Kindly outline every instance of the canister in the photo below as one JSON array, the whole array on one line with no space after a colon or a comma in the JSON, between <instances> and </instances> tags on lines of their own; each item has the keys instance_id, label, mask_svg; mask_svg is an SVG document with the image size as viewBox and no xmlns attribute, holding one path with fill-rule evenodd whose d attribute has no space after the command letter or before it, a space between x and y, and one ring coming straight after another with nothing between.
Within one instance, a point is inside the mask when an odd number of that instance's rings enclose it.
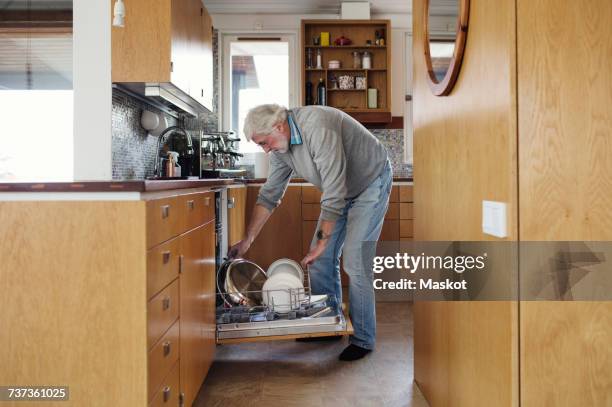
<instances>
[{"instance_id":1,"label":"canister","mask_svg":"<svg viewBox=\"0 0 612 407\"><path fill-rule=\"evenodd\" d=\"M320 40L321 42L321 46L329 46L330 44L330 33L328 32L321 32L321 36Z\"/></svg>"},{"instance_id":2,"label":"canister","mask_svg":"<svg viewBox=\"0 0 612 407\"><path fill-rule=\"evenodd\" d=\"M362 69L371 69L372 67L372 57L370 52L366 51L363 52L362 63Z\"/></svg>"},{"instance_id":3,"label":"canister","mask_svg":"<svg viewBox=\"0 0 612 407\"><path fill-rule=\"evenodd\" d=\"M368 91L368 108L372 109L376 109L377 107L377 89L375 88L369 88Z\"/></svg>"}]
</instances>

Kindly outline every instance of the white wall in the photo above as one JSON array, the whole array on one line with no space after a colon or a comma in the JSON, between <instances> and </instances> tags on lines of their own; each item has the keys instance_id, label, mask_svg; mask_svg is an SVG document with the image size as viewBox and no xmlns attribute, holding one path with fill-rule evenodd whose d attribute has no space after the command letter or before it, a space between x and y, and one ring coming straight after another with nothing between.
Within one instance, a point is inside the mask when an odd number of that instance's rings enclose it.
<instances>
[{"instance_id":1,"label":"white wall","mask_svg":"<svg viewBox=\"0 0 612 407\"><path fill-rule=\"evenodd\" d=\"M73 25L74 123L73 135L74 139L74 179L78 181L91 180L108 180L112 179L111 132L112 92L111 81L111 17L110 2L106 0L73 0Z\"/></svg>"}]
</instances>

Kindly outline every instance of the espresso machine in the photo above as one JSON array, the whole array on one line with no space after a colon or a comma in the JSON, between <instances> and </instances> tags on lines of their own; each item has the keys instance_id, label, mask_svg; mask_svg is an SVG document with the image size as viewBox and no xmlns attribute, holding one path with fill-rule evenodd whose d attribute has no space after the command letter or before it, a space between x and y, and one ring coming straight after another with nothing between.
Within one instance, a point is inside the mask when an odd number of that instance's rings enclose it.
<instances>
[{"instance_id":1,"label":"espresso machine","mask_svg":"<svg viewBox=\"0 0 612 407\"><path fill-rule=\"evenodd\" d=\"M238 168L238 161L243 155L238 152L240 139L233 130L225 132L203 132L200 136L200 145L201 169L200 178L240 178L246 176L246 170Z\"/></svg>"}]
</instances>

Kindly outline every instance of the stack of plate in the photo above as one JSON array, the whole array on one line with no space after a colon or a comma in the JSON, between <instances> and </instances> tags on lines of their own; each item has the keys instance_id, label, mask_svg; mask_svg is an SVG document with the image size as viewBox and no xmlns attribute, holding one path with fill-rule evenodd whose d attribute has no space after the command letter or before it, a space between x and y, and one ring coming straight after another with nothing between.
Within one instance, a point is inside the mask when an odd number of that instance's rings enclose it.
<instances>
[{"instance_id":1,"label":"stack of plate","mask_svg":"<svg viewBox=\"0 0 612 407\"><path fill-rule=\"evenodd\" d=\"M280 312L288 312L295 308L299 308L299 306L304 299L304 272L298 263L290 259L279 259L270 265L267 272L267 279L263 286L263 303L270 307L273 311Z\"/></svg>"}]
</instances>

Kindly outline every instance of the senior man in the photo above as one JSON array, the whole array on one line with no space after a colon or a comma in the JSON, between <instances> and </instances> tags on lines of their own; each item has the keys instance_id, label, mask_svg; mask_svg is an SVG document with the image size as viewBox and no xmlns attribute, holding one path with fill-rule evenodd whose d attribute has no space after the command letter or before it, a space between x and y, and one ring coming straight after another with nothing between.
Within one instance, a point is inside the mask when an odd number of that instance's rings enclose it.
<instances>
[{"instance_id":1,"label":"senior man","mask_svg":"<svg viewBox=\"0 0 612 407\"><path fill-rule=\"evenodd\" d=\"M252 108L245 119L244 132L246 138L261 146L266 153L271 152L269 176L260 191L251 221L247 228L246 237L230 249L229 258L242 257L282 198L292 175L298 174L321 190L321 212L309 252L302 261L302 267L310 266L311 289L314 294L333 294L341 302L340 257L343 253L343 268L349 277L349 313L355 332L349 339L349 345L339 356L340 360L358 360L374 349L376 332L375 301L371 263L375 253L375 244L363 244L363 242L376 242L380 235L392 185L392 171L385 148L364 126L342 111L327 106L307 106L288 110L278 105L269 104Z\"/></svg>"}]
</instances>

